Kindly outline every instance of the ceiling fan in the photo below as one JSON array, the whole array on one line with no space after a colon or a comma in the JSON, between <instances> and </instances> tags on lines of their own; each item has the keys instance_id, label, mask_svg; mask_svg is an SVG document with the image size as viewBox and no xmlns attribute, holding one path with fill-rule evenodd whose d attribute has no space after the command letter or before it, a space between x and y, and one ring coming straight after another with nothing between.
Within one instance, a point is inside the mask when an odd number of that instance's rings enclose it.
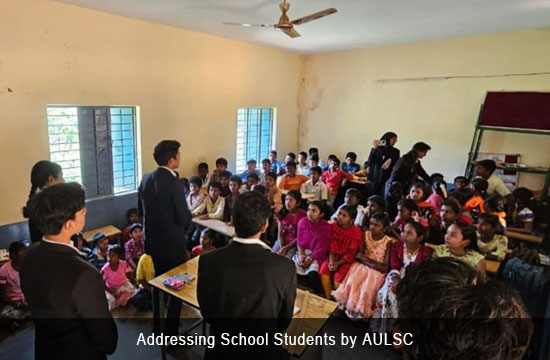
<instances>
[{"instance_id":1,"label":"ceiling fan","mask_svg":"<svg viewBox=\"0 0 550 360\"><path fill-rule=\"evenodd\" d=\"M282 14L279 19L278 23L274 24L263 24L241 23L225 22L222 24L231 25L235 25L247 27L273 27L282 31L291 38L295 38L301 36L294 28L295 25L300 25L332 14L337 12L337 9L333 8L329 8L291 21L290 20L287 14L291 4L284 0L279 5Z\"/></svg>"}]
</instances>

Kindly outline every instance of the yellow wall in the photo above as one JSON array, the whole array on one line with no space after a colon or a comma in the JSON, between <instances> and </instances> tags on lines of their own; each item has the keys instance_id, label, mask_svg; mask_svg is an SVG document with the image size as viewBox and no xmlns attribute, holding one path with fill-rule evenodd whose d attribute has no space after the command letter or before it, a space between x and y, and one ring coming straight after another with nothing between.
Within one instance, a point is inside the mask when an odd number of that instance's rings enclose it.
<instances>
[{"instance_id":1,"label":"yellow wall","mask_svg":"<svg viewBox=\"0 0 550 360\"><path fill-rule=\"evenodd\" d=\"M21 220L20 209L26 200L30 186L30 169L37 160L49 158L46 115L46 105L51 104L113 105L134 105L140 107L143 166L144 173L153 169L152 149L160 139L176 139L182 143L182 173L189 174L200 161L207 161L213 166L217 156L225 156L233 163L235 155L236 111L237 107L260 106L277 107L277 148L284 152L297 149L298 115L297 100L302 63L300 56L265 47L149 23L45 0L1 0L0 5L0 148L3 173L0 179L0 225Z\"/></svg>"},{"instance_id":2,"label":"yellow wall","mask_svg":"<svg viewBox=\"0 0 550 360\"><path fill-rule=\"evenodd\" d=\"M478 113L487 91L550 91L550 75L455 79L436 81L390 82L382 83L376 80L411 78L459 76L478 76L523 73L550 72L550 28L463 38L345 52L306 56L304 67L305 71L301 96L301 118L299 144L302 149L318 144L324 159L330 153L343 154L350 149L358 152L361 164L368 155L373 138L381 136L385 131L395 131L400 136L397 146L404 153L417 141L424 141L432 145L432 152L422 161L427 172L443 172L449 180L464 171ZM497 133L486 135L481 151L487 152L522 154L522 162L535 166L547 166L550 162L550 137ZM542 189L543 176L522 174L519 183L535 189Z\"/></svg>"}]
</instances>

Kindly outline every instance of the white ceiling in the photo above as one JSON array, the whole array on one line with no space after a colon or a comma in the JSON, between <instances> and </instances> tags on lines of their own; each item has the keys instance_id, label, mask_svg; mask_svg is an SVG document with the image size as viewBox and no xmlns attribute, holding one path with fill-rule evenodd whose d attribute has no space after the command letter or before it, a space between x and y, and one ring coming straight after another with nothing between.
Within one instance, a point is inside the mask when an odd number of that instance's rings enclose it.
<instances>
[{"instance_id":1,"label":"white ceiling","mask_svg":"<svg viewBox=\"0 0 550 360\"><path fill-rule=\"evenodd\" d=\"M313 53L339 51L385 45L416 42L436 39L550 26L550 0L290 0L289 16L291 20L330 7L336 7L339 13L296 27L303 37L293 39L272 28L251 28L223 25L222 22L276 23L280 15L279 0L57 0L62 2L134 18L225 37L264 44L299 53Z\"/></svg>"}]
</instances>

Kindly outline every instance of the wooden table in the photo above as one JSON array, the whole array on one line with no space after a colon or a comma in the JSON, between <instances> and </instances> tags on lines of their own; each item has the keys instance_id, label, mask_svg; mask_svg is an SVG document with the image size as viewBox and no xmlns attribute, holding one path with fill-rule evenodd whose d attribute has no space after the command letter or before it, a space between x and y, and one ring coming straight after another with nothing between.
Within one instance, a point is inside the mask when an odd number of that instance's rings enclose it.
<instances>
[{"instance_id":1,"label":"wooden table","mask_svg":"<svg viewBox=\"0 0 550 360\"><path fill-rule=\"evenodd\" d=\"M506 231L505 234L506 237L512 239L539 244L541 244L543 240L543 237L534 235L521 233L512 231Z\"/></svg>"},{"instance_id":2,"label":"wooden table","mask_svg":"<svg viewBox=\"0 0 550 360\"><path fill-rule=\"evenodd\" d=\"M365 178L355 178L351 180L348 181L350 182L359 184L364 185L370 184L369 183L369 181Z\"/></svg>"},{"instance_id":3,"label":"wooden table","mask_svg":"<svg viewBox=\"0 0 550 360\"><path fill-rule=\"evenodd\" d=\"M121 230L116 227L112 225L108 225L103 227L91 230L83 233L83 237L89 242L93 241L93 238L95 234L100 233L104 233L105 235L108 239L110 243L114 241L115 241L119 244L120 244L121 238Z\"/></svg>"},{"instance_id":4,"label":"wooden table","mask_svg":"<svg viewBox=\"0 0 550 360\"><path fill-rule=\"evenodd\" d=\"M235 236L235 232L234 227L229 225L223 221L210 219L208 220L200 220L198 216L192 219L192 222L197 224L211 229L217 232L227 236L232 237L231 238Z\"/></svg>"},{"instance_id":5,"label":"wooden table","mask_svg":"<svg viewBox=\"0 0 550 360\"><path fill-rule=\"evenodd\" d=\"M295 306L299 307L300 311L294 315L292 320L286 331L287 334L297 336L305 333L307 337L316 335L337 307L336 303L320 297L300 289L297 289L297 294L295 302ZM166 293L180 299L185 303L199 310L199 304L197 298L197 278L182 289L178 291L167 287L163 284L164 280L171 276L187 272L197 277L198 275L198 256L149 281L149 284L159 289L159 294L160 314L164 314L164 293ZM297 346L283 346L289 353L300 356L308 346L295 345ZM164 319L161 315L161 330L164 331ZM163 360L165 357L165 350L162 346L163 356Z\"/></svg>"}]
</instances>

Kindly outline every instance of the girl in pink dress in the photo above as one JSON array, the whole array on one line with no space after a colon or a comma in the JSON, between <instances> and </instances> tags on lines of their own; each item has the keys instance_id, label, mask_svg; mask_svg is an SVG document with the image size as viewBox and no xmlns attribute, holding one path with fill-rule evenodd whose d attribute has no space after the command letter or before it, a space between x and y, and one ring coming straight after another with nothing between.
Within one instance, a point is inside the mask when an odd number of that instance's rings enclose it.
<instances>
[{"instance_id":1,"label":"girl in pink dress","mask_svg":"<svg viewBox=\"0 0 550 360\"><path fill-rule=\"evenodd\" d=\"M131 272L131 268L127 265L126 261L122 260L122 248L118 245L114 245L109 249L108 254L109 261L103 267L101 271L104 281L109 308L110 311L119 306L125 306L134 294L135 289L128 279L127 274Z\"/></svg>"},{"instance_id":2,"label":"girl in pink dress","mask_svg":"<svg viewBox=\"0 0 550 360\"><path fill-rule=\"evenodd\" d=\"M384 282L386 273L389 267L389 257L391 244L393 239L385 234L390 222L387 214L378 213L371 216L369 230L365 234L365 240L360 251L356 257L356 261L352 266L343 282L340 285L332 294L338 303L340 309L344 310L349 318L369 318L373 313L377 294Z\"/></svg>"},{"instance_id":3,"label":"girl in pink dress","mask_svg":"<svg viewBox=\"0 0 550 360\"><path fill-rule=\"evenodd\" d=\"M272 249L273 252L286 257L292 259L297 250L296 246L298 223L301 219L306 217L307 215L305 211L299 207L301 200L301 193L295 190L291 190L286 194L284 202L285 206L278 216L278 239Z\"/></svg>"}]
</instances>

